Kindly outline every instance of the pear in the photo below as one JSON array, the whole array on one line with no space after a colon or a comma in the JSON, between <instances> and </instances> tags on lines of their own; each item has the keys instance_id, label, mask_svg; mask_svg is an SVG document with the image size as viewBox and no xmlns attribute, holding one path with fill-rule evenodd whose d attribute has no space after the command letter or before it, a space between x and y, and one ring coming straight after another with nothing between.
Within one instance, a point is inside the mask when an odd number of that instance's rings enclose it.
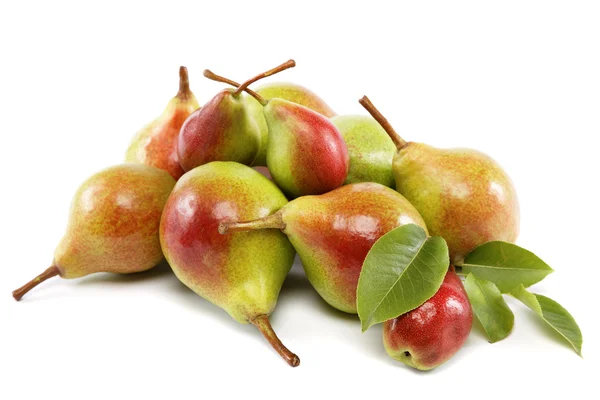
<instances>
[{"instance_id":1,"label":"pear","mask_svg":"<svg viewBox=\"0 0 600 400\"><path fill-rule=\"evenodd\" d=\"M473 317L471 304L461 281L452 266L447 273L441 287L435 295L416 309L384 323L383 332L383 342L388 355L409 366L421 370L430 370L446 362L463 346L471 331Z\"/></svg>"},{"instance_id":2,"label":"pear","mask_svg":"<svg viewBox=\"0 0 600 400\"><path fill-rule=\"evenodd\" d=\"M179 179L184 172L179 163L178 148L178 138L180 130L184 122L193 112L199 108L198 102L189 87L189 81L187 69L182 66L179 71L180 77L179 90L176 96L170 100L162 114L139 131L134 137L126 153L125 161L141 163L153 166L168 171L175 180Z\"/></svg>"},{"instance_id":3,"label":"pear","mask_svg":"<svg viewBox=\"0 0 600 400\"><path fill-rule=\"evenodd\" d=\"M261 218L277 211L287 203L285 196L272 182L252 168L233 162L211 162L186 173L178 182L165 207L160 227L160 239L165 256L179 280L200 296L225 310L238 322L254 324L279 354L292 366L299 365L299 358L284 346L273 331L268 318L275 307L281 287L293 263L295 252L287 237L279 231L245 232L222 237L217 230L219 223L241 219Z\"/></svg>"},{"instance_id":4,"label":"pear","mask_svg":"<svg viewBox=\"0 0 600 400\"><path fill-rule=\"evenodd\" d=\"M279 98L299 104L329 118L337 115L320 97L310 90L300 85L287 82L276 82L259 86L254 91L263 98L268 99ZM254 97L247 95L245 98L249 110L255 117L260 127L261 133L261 143L259 153L253 165L266 166L266 155L268 143L268 126L263 114L263 106Z\"/></svg>"},{"instance_id":5,"label":"pear","mask_svg":"<svg viewBox=\"0 0 600 400\"><path fill-rule=\"evenodd\" d=\"M260 230L268 228L281 230L287 235L300 257L308 279L316 290L327 303L341 311L357 314L356 293L360 272L366 255L377 239L397 226L408 224L416 224L426 229L426 225L416 209L401 195L392 189L376 183L357 183L344 186L323 195L301 197L291 201L277 212L269 216L245 222L223 222L219 227L220 233ZM245 221L243 217L238 221Z\"/></svg>"},{"instance_id":6,"label":"pear","mask_svg":"<svg viewBox=\"0 0 600 400\"><path fill-rule=\"evenodd\" d=\"M248 89L248 85L268 73L264 73L240 85L237 90L244 90L258 101L263 107L263 114L268 127L268 141L266 157L268 169L278 187L289 197L293 198L301 196L322 194L341 186L347 177L349 166L349 156L347 147L340 133L332 122L322 115L301 105L280 98L266 99L255 92ZM209 70L205 70L204 75L210 79L231 84L236 83Z\"/></svg>"},{"instance_id":7,"label":"pear","mask_svg":"<svg viewBox=\"0 0 600 400\"><path fill-rule=\"evenodd\" d=\"M440 149L422 143L407 142L400 137L385 118L365 95L360 102L382 126L390 136L397 148L393 163L396 190L406 197L420 212L433 236L442 236L447 242L452 262L459 265L467 254L479 245L491 241L501 241L514 242L517 238L519 230L519 206L516 191L510 178L497 162L485 154L475 150L462 148L450 149Z\"/></svg>"},{"instance_id":8,"label":"pear","mask_svg":"<svg viewBox=\"0 0 600 400\"><path fill-rule=\"evenodd\" d=\"M13 293L14 298L18 301L30 290L47 279L57 275L63 278L79 278L96 272L129 273L145 271L157 265L163 258L158 234L161 215L168 197L175 184L175 180L166 171L142 164L131 163L114 166L97 173L84 182L77 191L72 202L67 230L55 251L53 264L40 275Z\"/></svg>"},{"instance_id":9,"label":"pear","mask_svg":"<svg viewBox=\"0 0 600 400\"><path fill-rule=\"evenodd\" d=\"M180 163L185 172L212 161L233 161L248 165L253 165L261 146L261 129L259 123L248 108L242 95L246 87L255 81L295 66L294 60L290 60L277 67L249 80L235 89L226 89L220 92L201 108L192 113L182 126L178 140L178 153Z\"/></svg>"},{"instance_id":10,"label":"pear","mask_svg":"<svg viewBox=\"0 0 600 400\"><path fill-rule=\"evenodd\" d=\"M348 148L350 160L349 172L344 184L363 182L376 182L394 189L395 183L392 168L393 159L396 152L396 147L388 135L378 122L369 116L353 115L331 117L332 122L339 130Z\"/></svg>"}]
</instances>

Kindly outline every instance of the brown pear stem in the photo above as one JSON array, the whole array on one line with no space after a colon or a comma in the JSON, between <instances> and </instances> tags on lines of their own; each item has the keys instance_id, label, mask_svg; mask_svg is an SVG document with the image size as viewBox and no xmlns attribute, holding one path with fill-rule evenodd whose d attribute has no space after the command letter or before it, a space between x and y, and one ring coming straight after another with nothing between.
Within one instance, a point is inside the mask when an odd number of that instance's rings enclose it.
<instances>
[{"instance_id":1,"label":"brown pear stem","mask_svg":"<svg viewBox=\"0 0 600 400\"><path fill-rule=\"evenodd\" d=\"M179 90L176 97L180 99L185 100L189 98L191 94L191 91L189 85L189 78L187 68L184 66L180 66L179 73L180 79L179 86Z\"/></svg>"},{"instance_id":2,"label":"brown pear stem","mask_svg":"<svg viewBox=\"0 0 600 400\"><path fill-rule=\"evenodd\" d=\"M204 69L203 75L207 78L211 80L228 84L237 88L241 85L236 82L225 77L220 76L208 69ZM267 101L255 92L248 88L246 88L245 91L261 103L265 102Z\"/></svg>"},{"instance_id":3,"label":"brown pear stem","mask_svg":"<svg viewBox=\"0 0 600 400\"><path fill-rule=\"evenodd\" d=\"M38 285L46 280L55 276L60 275L59 269L54 264L48 268L41 274L20 288L12 292L14 299L17 301L21 300L22 297L32 289Z\"/></svg>"},{"instance_id":4,"label":"brown pear stem","mask_svg":"<svg viewBox=\"0 0 600 400\"><path fill-rule=\"evenodd\" d=\"M388 134L396 146L398 150L402 150L408 144L394 129L387 119L383 115L374 105L367 96L363 96L359 101L359 102L371 115L382 127Z\"/></svg>"},{"instance_id":5,"label":"brown pear stem","mask_svg":"<svg viewBox=\"0 0 600 400\"><path fill-rule=\"evenodd\" d=\"M234 95L239 95L243 91L251 84L259 80L264 78L275 74L290 68L295 67L296 63L292 58L284 63L272 69L262 73L242 83L237 89Z\"/></svg>"},{"instance_id":6,"label":"brown pear stem","mask_svg":"<svg viewBox=\"0 0 600 400\"><path fill-rule=\"evenodd\" d=\"M219 233L224 234L231 232L236 232L252 230L267 229L285 229L286 224L283 222L281 212L276 213L263 218L244 222L228 222L220 223L218 229Z\"/></svg>"},{"instance_id":7,"label":"brown pear stem","mask_svg":"<svg viewBox=\"0 0 600 400\"><path fill-rule=\"evenodd\" d=\"M290 351L280 340L277 336L272 327L269 320L267 315L260 315L251 320L251 323L256 326L266 339L282 358L292 367L296 367L300 364L300 360L298 356Z\"/></svg>"}]
</instances>

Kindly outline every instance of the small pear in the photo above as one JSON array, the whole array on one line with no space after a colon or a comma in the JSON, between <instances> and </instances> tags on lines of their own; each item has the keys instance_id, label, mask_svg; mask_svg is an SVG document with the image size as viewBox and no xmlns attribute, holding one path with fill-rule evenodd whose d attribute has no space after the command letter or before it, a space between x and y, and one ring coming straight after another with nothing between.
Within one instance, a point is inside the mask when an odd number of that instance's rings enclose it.
<instances>
[{"instance_id":1,"label":"small pear","mask_svg":"<svg viewBox=\"0 0 600 400\"><path fill-rule=\"evenodd\" d=\"M121 164L104 170L92 176L80 186L73 199L66 233L56 249L52 265L43 273L27 284L12 293L17 301L30 290L47 279L57 275L63 278L79 278L96 272L129 273L145 271L157 265L163 258L158 234L161 215L168 197L175 184L175 180L166 171L142 164Z\"/></svg>"},{"instance_id":2,"label":"small pear","mask_svg":"<svg viewBox=\"0 0 600 400\"><path fill-rule=\"evenodd\" d=\"M287 237L279 231L245 232L222 237L217 230L219 223L235 220L261 218L277 211L287 203L285 196L272 182L252 168L233 162L211 162L188 172L178 182L165 207L160 228L160 239L165 256L179 280L199 295L225 310L238 322L254 324L279 354L292 366L299 365L299 358L285 347L277 337L270 324L268 317L274 310L281 287L293 263L295 252Z\"/></svg>"},{"instance_id":3,"label":"small pear","mask_svg":"<svg viewBox=\"0 0 600 400\"><path fill-rule=\"evenodd\" d=\"M262 85L253 90L259 95L266 100L277 98L287 100L301 105L329 118L337 114L320 97L310 90L300 85L287 82L276 82ZM253 165L266 165L266 155L268 143L268 126L264 117L262 105L253 96L245 96L248 108L255 117L260 127L261 133L261 144L258 156Z\"/></svg>"},{"instance_id":4,"label":"small pear","mask_svg":"<svg viewBox=\"0 0 600 400\"><path fill-rule=\"evenodd\" d=\"M383 334L384 347L391 357L411 367L421 370L430 370L446 362L463 346L471 331L473 317L471 304L461 281L452 266L447 273L441 286L436 294L419 307L400 316L384 323Z\"/></svg>"},{"instance_id":5,"label":"small pear","mask_svg":"<svg viewBox=\"0 0 600 400\"><path fill-rule=\"evenodd\" d=\"M393 168L397 191L403 195L419 210L427 225L431 235L443 237L447 242L452 262L459 265L467 254L479 245L491 241L500 241L515 242L519 231L519 206L516 191L510 178L497 162L487 155L475 150L462 148L450 149L440 149L422 143L405 142L365 95L360 102L382 126L390 136L397 148L393 163Z\"/></svg>"},{"instance_id":6,"label":"small pear","mask_svg":"<svg viewBox=\"0 0 600 400\"><path fill-rule=\"evenodd\" d=\"M290 60L285 63L250 80L241 85L236 89L225 89L220 92L201 108L190 115L182 126L178 140L178 153L181 166L186 171L213 161L233 161L248 165L253 165L261 147L261 129L259 123L249 109L242 95L247 86L255 81L295 66L294 60Z\"/></svg>"},{"instance_id":7,"label":"small pear","mask_svg":"<svg viewBox=\"0 0 600 400\"><path fill-rule=\"evenodd\" d=\"M363 182L376 182L394 189L395 183L392 168L393 159L396 152L396 147L388 135L378 122L369 116L353 115L331 117L332 122L339 130L348 148L350 160L349 172L344 184Z\"/></svg>"},{"instance_id":8,"label":"small pear","mask_svg":"<svg viewBox=\"0 0 600 400\"><path fill-rule=\"evenodd\" d=\"M179 71L180 77L179 90L176 96L170 100L162 114L139 131L134 137L126 153L125 161L141 163L162 169L170 173L175 180L179 179L184 172L179 163L178 148L178 138L180 130L184 122L199 106L197 101L190 89L187 69L182 66Z\"/></svg>"},{"instance_id":9,"label":"small pear","mask_svg":"<svg viewBox=\"0 0 600 400\"><path fill-rule=\"evenodd\" d=\"M397 226L414 223L426 229L425 223L415 208L401 195L392 189L376 183L358 183L344 186L323 195L301 197L291 201L274 214L255 220L237 219L244 222L224 222L218 227L221 233L259 230L268 228L281 230L287 235L300 257L308 279L316 290L327 303L341 311L357 314L356 293L360 272L367 254L377 239Z\"/></svg>"},{"instance_id":10,"label":"small pear","mask_svg":"<svg viewBox=\"0 0 600 400\"><path fill-rule=\"evenodd\" d=\"M328 118L304 106L280 98L266 99L248 88L250 84L263 77L270 75L269 71L241 84L237 90L243 90L255 98L263 107L263 114L268 127L268 142L266 156L267 166L274 180L287 196L293 198L305 195L313 195L325 193L342 185L348 175L349 163L348 149L339 131ZM233 85L238 85L229 79L217 75L206 69L204 74L207 78Z\"/></svg>"}]
</instances>

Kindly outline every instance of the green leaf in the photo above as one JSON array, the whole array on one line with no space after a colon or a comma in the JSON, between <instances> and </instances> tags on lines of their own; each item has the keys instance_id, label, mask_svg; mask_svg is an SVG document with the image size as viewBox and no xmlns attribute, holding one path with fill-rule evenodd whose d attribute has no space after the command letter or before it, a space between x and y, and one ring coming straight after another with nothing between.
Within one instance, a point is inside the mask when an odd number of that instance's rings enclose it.
<instances>
[{"instance_id":1,"label":"green leaf","mask_svg":"<svg viewBox=\"0 0 600 400\"><path fill-rule=\"evenodd\" d=\"M493 241L481 245L474 249L465 259L461 266L463 274L471 273L480 279L487 280L494 283L502 293L508 293L521 284L526 287L530 286L540 281L553 271L548 265L533 253L516 245L510 243L499 241Z\"/></svg>"},{"instance_id":2,"label":"green leaf","mask_svg":"<svg viewBox=\"0 0 600 400\"><path fill-rule=\"evenodd\" d=\"M524 286L521 285L509 293L513 296L518 299L531 309L540 317L569 342L579 356L583 356L581 352L583 341L582 334L575 320L568 311L555 301L545 296L532 293L526 290Z\"/></svg>"},{"instance_id":3,"label":"green leaf","mask_svg":"<svg viewBox=\"0 0 600 400\"><path fill-rule=\"evenodd\" d=\"M432 237L428 238L426 232L420 227L414 224L407 224L394 229L381 237L375 242L365 259L359 279L357 291L357 307L362 326L363 332L373 325L396 317L418 307L434 295L441 285L449 266L449 254L446 242L440 237Z\"/></svg>"},{"instance_id":4,"label":"green leaf","mask_svg":"<svg viewBox=\"0 0 600 400\"><path fill-rule=\"evenodd\" d=\"M464 285L473 309L475 315L483 327L491 343L494 343L507 337L512 330L514 323L514 315L503 298L502 294L495 284L489 281L478 279L470 272L465 280Z\"/></svg>"}]
</instances>

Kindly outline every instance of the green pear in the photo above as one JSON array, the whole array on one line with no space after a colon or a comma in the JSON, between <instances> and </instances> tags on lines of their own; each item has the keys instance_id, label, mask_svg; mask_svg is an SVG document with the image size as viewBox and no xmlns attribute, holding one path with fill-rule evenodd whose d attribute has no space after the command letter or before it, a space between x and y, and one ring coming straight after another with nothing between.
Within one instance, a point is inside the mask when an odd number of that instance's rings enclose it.
<instances>
[{"instance_id":1,"label":"green pear","mask_svg":"<svg viewBox=\"0 0 600 400\"><path fill-rule=\"evenodd\" d=\"M97 272L128 273L140 272L152 268L163 259L158 233L161 215L168 197L176 182L169 173L163 170L143 164L121 164L104 170L92 176L81 185L73 198L66 232L56 249L52 265L43 273L13 293L15 299L20 300L23 295L43 281L57 275L63 278L78 278Z\"/></svg>"},{"instance_id":2,"label":"green pear","mask_svg":"<svg viewBox=\"0 0 600 400\"><path fill-rule=\"evenodd\" d=\"M396 147L389 136L376 120L369 116L353 115L331 117L332 122L338 129L347 145L350 158L349 172L345 184L364 182L376 182L394 189L395 183L392 168L393 159L396 152Z\"/></svg>"},{"instance_id":3,"label":"green pear","mask_svg":"<svg viewBox=\"0 0 600 400\"><path fill-rule=\"evenodd\" d=\"M448 244L451 261L459 266L465 256L477 246L490 241L500 241L515 242L519 231L519 206L516 191L510 178L497 162L485 154L475 150L462 148L452 149L440 149L424 144L404 141L366 96L359 101L382 126L390 136L397 148L393 163L393 168L396 184L396 190L406 197L420 212L432 236L442 236Z\"/></svg>"},{"instance_id":4,"label":"green pear","mask_svg":"<svg viewBox=\"0 0 600 400\"><path fill-rule=\"evenodd\" d=\"M234 220L260 218L276 212L288 202L285 196L272 182L252 168L233 162L211 162L186 173L178 182L166 204L160 225L160 239L165 256L177 277L187 286L199 295L225 310L237 321L244 324L251 323L256 326L279 354L292 366L299 365L299 359L282 344L271 327L268 317L275 307L281 287L293 263L295 252L286 236L278 231L246 232L222 237L217 229L220 223Z\"/></svg>"}]
</instances>

